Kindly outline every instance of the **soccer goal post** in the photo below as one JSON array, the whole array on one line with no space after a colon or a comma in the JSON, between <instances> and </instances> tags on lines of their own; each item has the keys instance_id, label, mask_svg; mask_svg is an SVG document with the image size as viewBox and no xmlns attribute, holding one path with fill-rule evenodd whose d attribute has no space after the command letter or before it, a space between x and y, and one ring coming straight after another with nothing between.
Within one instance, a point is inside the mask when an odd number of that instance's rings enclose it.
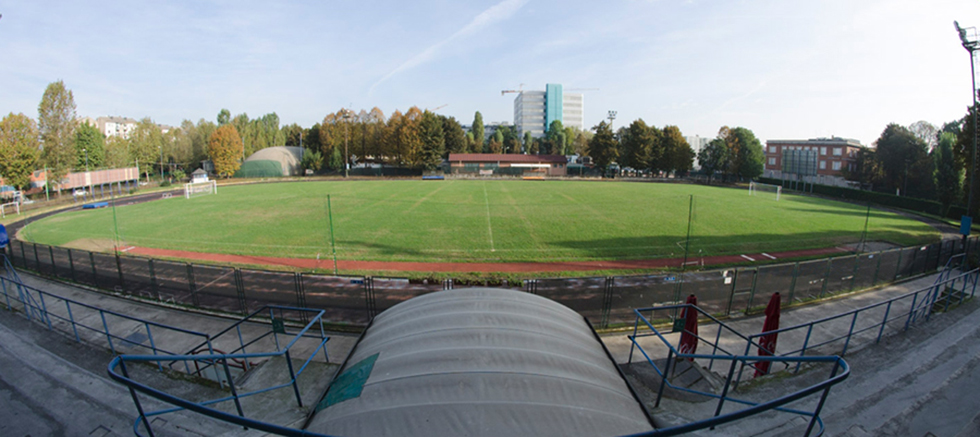
<instances>
[{"instance_id":1,"label":"soccer goal post","mask_svg":"<svg viewBox=\"0 0 980 437\"><path fill-rule=\"evenodd\" d=\"M200 195L215 194L217 193L216 181L212 180L210 181L195 183L188 183L184 185L185 198L189 199Z\"/></svg>"},{"instance_id":2,"label":"soccer goal post","mask_svg":"<svg viewBox=\"0 0 980 437\"><path fill-rule=\"evenodd\" d=\"M749 187L749 195L757 195L761 192L762 193L775 193L775 200L779 200L781 195L782 187L778 185L760 183L756 182L750 182Z\"/></svg>"}]
</instances>

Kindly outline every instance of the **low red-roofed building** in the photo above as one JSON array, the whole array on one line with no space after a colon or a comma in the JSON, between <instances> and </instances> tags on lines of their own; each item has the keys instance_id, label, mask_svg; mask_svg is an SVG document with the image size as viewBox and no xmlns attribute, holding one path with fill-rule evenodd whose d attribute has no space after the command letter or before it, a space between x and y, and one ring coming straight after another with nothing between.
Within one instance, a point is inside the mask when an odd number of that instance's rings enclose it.
<instances>
[{"instance_id":1,"label":"low red-roofed building","mask_svg":"<svg viewBox=\"0 0 980 437\"><path fill-rule=\"evenodd\" d=\"M567 172L567 158L562 155L533 155L511 154L449 154L450 173L457 174L478 174L486 176L495 175L536 176L564 176Z\"/></svg>"}]
</instances>

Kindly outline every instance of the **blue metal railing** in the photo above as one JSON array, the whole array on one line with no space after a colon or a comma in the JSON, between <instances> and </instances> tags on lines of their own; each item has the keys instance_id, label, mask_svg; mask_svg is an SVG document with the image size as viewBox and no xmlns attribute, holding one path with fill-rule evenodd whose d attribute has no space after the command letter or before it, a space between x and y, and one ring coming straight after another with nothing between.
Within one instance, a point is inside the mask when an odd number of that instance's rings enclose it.
<instances>
[{"instance_id":1,"label":"blue metal railing","mask_svg":"<svg viewBox=\"0 0 980 437\"><path fill-rule=\"evenodd\" d=\"M809 322L766 332L750 335L744 349L744 355L749 355L752 347L758 347L757 339L772 334L783 334L795 331L806 330L802 345L797 348L780 348L776 351L768 351L777 356L803 356L810 351L835 342L843 341L840 356L846 355L854 337L865 332L877 330L874 343L880 342L886 327L890 322L899 322L903 330L907 330L916 318L916 314L922 310L916 303L929 300L941 290L946 289L956 290L959 285L959 293L947 293L944 298L947 310L952 299L958 295L961 304L966 298L968 288L970 298L974 297L980 276L980 268L952 277L947 274L945 279L927 287L897 296L887 300ZM823 325L850 317L849 327L845 334L833 334L833 329L814 329ZM830 336L814 340L814 332ZM896 307L909 303L908 310L896 310ZM874 323L864 323L858 325L859 320L869 320L874 317ZM742 380L742 366L736 385ZM931 312L934 305L930 304L925 310ZM881 316L871 315L880 310ZM799 371L799 364L795 370Z\"/></svg>"},{"instance_id":2,"label":"blue metal railing","mask_svg":"<svg viewBox=\"0 0 980 437\"><path fill-rule=\"evenodd\" d=\"M134 433L141 435L139 428L141 422L150 436L154 435L148 418L183 410L189 410L231 423L282 435L314 435L297 430L247 418L241 404L243 398L291 386L299 408L304 406L297 380L322 348L325 362L329 363L326 346L329 339L324 333L322 319L326 311L290 307L268 306L258 310L216 335L212 339L229 332L234 328L242 340L241 324L268 311L271 316L276 311L303 311L317 314L300 330L293 334L289 334L286 326L282 325L282 335L292 335L292 339L286 346L281 347L276 329L270 329L275 341L276 352L213 354L205 355L187 354L164 357L145 355L123 355L115 357L107 367L110 377L128 387L139 414L134 423ZM201 402L194 402L174 396L140 383L130 378L125 364L130 362L156 363L161 366L162 361L185 362L202 363L217 370L220 365L232 395ZM290 378L288 382L240 394L231 373L229 361L237 360L246 363L251 359L268 358L284 357ZM297 371L293 366L290 351L301 338L319 338L319 342ZM175 406L175 407L146 413L135 392L142 393ZM226 413L208 406L230 401L234 402L238 416ZM268 337L266 333L247 343L243 339L238 350L243 350L247 346ZM315 325L319 325L320 335L316 336L309 332ZM198 367L198 373L205 369Z\"/></svg>"},{"instance_id":3,"label":"blue metal railing","mask_svg":"<svg viewBox=\"0 0 980 437\"><path fill-rule=\"evenodd\" d=\"M790 357L770 356L766 357L732 354L717 344L722 331L726 331L759 346L754 341L716 319L696 305L679 304L638 309L634 310L636 317L633 335L629 336L631 346L629 362L632 362L633 350L638 350L662 379L656 396L655 407L659 405L666 387L719 400L713 417L690 423L640 434L635 436L668 436L709 428L771 410L807 416L810 420L805 435L809 436L815 426L819 426L818 435L823 434L823 425L819 415L831 387L841 382L850 375L849 366L842 358L835 356ZM755 402L731 397L730 393L734 388L733 381L739 362L743 365L749 361L756 362L801 363L833 363L833 368L828 378L819 383L766 402ZM685 308L699 312L699 318L707 318L717 323L718 333L714 343L688 331L682 331L712 346L712 354L692 354L679 352L650 321L644 313L653 314L658 311L674 312ZM669 379L672 361L676 359L695 359L730 362L725 384L720 395L686 387L675 386ZM662 370L637 339L656 335L668 349L666 364ZM822 393L818 404L813 412L788 408L783 406L819 392ZM721 414L725 402L733 402L751 407L726 414ZM640 333L641 323L650 333Z\"/></svg>"},{"instance_id":4,"label":"blue metal railing","mask_svg":"<svg viewBox=\"0 0 980 437\"><path fill-rule=\"evenodd\" d=\"M118 353L117 346L123 344L136 348L141 348L155 355L174 355L178 353L156 343L160 335L154 336L154 330L162 330L179 334L178 338L196 338L209 339L208 334L142 319L80 302L43 291L16 280L0 277L0 289L4 294L3 298L9 311L14 311L16 304L22 306L26 317L30 320L38 320L52 330L57 328L73 335L77 342L83 341L80 332L93 332L99 335L95 338L103 337L113 354ZM133 340L132 324L126 327L126 336L113 330L109 322L112 317L141 325L147 338L141 342ZM98 326L93 326L85 323L78 313L87 311L91 314L98 314ZM60 303L64 303L64 314L55 309L60 307ZM17 294L11 293L12 289L17 289ZM149 346L142 343L149 340ZM8 271L12 271L11 267L7 264ZM184 370L191 373L189 367Z\"/></svg>"}]
</instances>

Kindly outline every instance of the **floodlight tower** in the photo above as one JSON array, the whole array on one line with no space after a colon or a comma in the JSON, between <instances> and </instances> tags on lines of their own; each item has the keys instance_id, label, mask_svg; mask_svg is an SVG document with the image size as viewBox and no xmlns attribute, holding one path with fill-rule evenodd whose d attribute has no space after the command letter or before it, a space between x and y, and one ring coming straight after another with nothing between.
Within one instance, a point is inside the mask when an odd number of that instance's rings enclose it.
<instances>
[{"instance_id":1,"label":"floodlight tower","mask_svg":"<svg viewBox=\"0 0 980 437\"><path fill-rule=\"evenodd\" d=\"M976 169L978 133L977 118L977 95L974 54L980 45L980 39L978 39L975 27L965 28L960 27L957 21L953 21L963 47L968 51L970 58L972 90L971 97L971 111L973 115L974 130L973 135L973 146L971 158L971 168L969 184L968 204L966 214L961 220L961 231L963 235L964 250L966 250L966 244L972 222L971 210L974 197L974 183L976 179Z\"/></svg>"},{"instance_id":2,"label":"floodlight tower","mask_svg":"<svg viewBox=\"0 0 980 437\"><path fill-rule=\"evenodd\" d=\"M610 110L608 111L608 115L607 117L609 120L610 129L612 130L613 126L613 122L615 119L618 113L616 110Z\"/></svg>"}]
</instances>

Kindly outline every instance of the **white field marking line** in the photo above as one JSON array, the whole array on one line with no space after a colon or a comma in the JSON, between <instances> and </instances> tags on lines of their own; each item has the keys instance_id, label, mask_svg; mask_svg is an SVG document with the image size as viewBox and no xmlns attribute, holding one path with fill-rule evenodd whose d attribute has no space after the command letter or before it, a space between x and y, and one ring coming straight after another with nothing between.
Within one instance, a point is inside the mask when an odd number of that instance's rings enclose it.
<instances>
[{"instance_id":1,"label":"white field marking line","mask_svg":"<svg viewBox=\"0 0 980 437\"><path fill-rule=\"evenodd\" d=\"M773 260L775 260L778 258L767 253L761 253L762 255L767 257Z\"/></svg>"},{"instance_id":2,"label":"white field marking line","mask_svg":"<svg viewBox=\"0 0 980 437\"><path fill-rule=\"evenodd\" d=\"M485 202L487 215L488 231L491 252L495 252L494 244L493 239L492 233L492 229L488 196L486 189L485 181L483 185L483 189L485 196Z\"/></svg>"},{"instance_id":3,"label":"white field marking line","mask_svg":"<svg viewBox=\"0 0 980 437\"><path fill-rule=\"evenodd\" d=\"M220 276L214 280L201 287L196 290L199 291L203 290L217 282L223 279L234 272L234 270L232 270Z\"/></svg>"},{"instance_id":4,"label":"white field marking line","mask_svg":"<svg viewBox=\"0 0 980 437\"><path fill-rule=\"evenodd\" d=\"M136 246L129 246L120 250L120 252L124 252L124 253L129 251L136 248L134 247Z\"/></svg>"},{"instance_id":5,"label":"white field marking line","mask_svg":"<svg viewBox=\"0 0 980 437\"><path fill-rule=\"evenodd\" d=\"M746 255L742 254L740 256L750 261L754 262L756 260Z\"/></svg>"}]
</instances>

